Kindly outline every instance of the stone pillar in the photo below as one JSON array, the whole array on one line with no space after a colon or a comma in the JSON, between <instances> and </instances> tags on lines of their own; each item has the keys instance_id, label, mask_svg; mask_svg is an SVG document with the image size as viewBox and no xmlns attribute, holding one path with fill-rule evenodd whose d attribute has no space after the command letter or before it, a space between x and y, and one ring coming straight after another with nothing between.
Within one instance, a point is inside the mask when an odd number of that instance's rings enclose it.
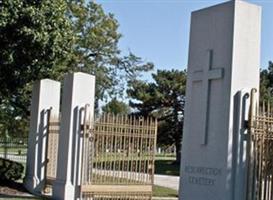
<instances>
[{"instance_id":1,"label":"stone pillar","mask_svg":"<svg viewBox=\"0 0 273 200\"><path fill-rule=\"evenodd\" d=\"M261 7L243 1L235 0L193 12L191 18L191 27L189 51L188 74L186 96L186 102L181 161L181 176L179 198L183 200L226 200L243 199L239 196L245 191L239 191L234 187L244 188L244 181L240 181L236 175L247 171L243 166L246 158L241 157L239 162L237 156L243 155L244 148L241 144L243 137L239 138L239 134L244 131L241 122L242 109L235 104L242 105L242 94L238 95L244 89L249 93L251 88L259 88L260 46L261 18Z\"/></svg>"},{"instance_id":2,"label":"stone pillar","mask_svg":"<svg viewBox=\"0 0 273 200\"><path fill-rule=\"evenodd\" d=\"M81 171L82 137L82 133L80 125L83 117L83 109L88 103L90 108L90 112L92 115L94 111L95 93L95 77L91 75L82 73L78 72L80 73L69 74L65 77L64 86L62 97L62 103L61 112L62 112L59 143L59 150L57 172L57 178L53 185L53 199L61 199L69 200L75 199L79 197L79 192L77 189L79 188L81 176Z\"/></svg>"},{"instance_id":3,"label":"stone pillar","mask_svg":"<svg viewBox=\"0 0 273 200\"><path fill-rule=\"evenodd\" d=\"M30 128L28 142L27 160L26 169L26 176L24 180L24 184L29 191L35 193L41 193L41 189L43 188L45 177L45 168L46 160L45 156L46 146L46 136L48 125L49 109L53 115L57 116L59 115L60 99L60 83L49 79L44 79L34 83L32 94L31 107Z\"/></svg>"}]
</instances>

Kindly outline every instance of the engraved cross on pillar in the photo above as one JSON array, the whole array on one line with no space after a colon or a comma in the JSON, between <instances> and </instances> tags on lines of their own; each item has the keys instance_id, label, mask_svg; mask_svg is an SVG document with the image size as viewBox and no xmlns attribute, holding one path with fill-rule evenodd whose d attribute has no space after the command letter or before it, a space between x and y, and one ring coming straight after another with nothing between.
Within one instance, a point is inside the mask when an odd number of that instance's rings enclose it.
<instances>
[{"instance_id":1,"label":"engraved cross on pillar","mask_svg":"<svg viewBox=\"0 0 273 200\"><path fill-rule=\"evenodd\" d=\"M224 69L222 68L213 68L213 50L209 50L208 52L209 54L208 58L209 58L208 64L204 69L204 70L195 71L193 74L193 82L203 81L202 82L202 96L203 102L202 100L203 105L201 105L203 110L202 109L201 116L201 124L200 124L202 132L201 141L202 146L207 144L208 126L208 122L209 118L208 114L209 110L210 92L210 89L211 81L214 80L223 78L224 74Z\"/></svg>"}]
</instances>

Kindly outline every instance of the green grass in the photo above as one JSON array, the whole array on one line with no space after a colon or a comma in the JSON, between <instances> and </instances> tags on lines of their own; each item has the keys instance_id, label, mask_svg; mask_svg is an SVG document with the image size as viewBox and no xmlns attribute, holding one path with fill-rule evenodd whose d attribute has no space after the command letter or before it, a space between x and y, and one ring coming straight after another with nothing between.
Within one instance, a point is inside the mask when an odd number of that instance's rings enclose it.
<instances>
[{"instance_id":1,"label":"green grass","mask_svg":"<svg viewBox=\"0 0 273 200\"><path fill-rule=\"evenodd\" d=\"M175 159L176 158L175 154L171 154L165 153L167 154L157 154L154 156L158 157L162 157L166 158L166 157Z\"/></svg>"},{"instance_id":2,"label":"green grass","mask_svg":"<svg viewBox=\"0 0 273 200\"><path fill-rule=\"evenodd\" d=\"M174 161L177 159L175 157L171 157L161 156L157 156L156 155L155 160L170 160Z\"/></svg>"},{"instance_id":3,"label":"green grass","mask_svg":"<svg viewBox=\"0 0 273 200\"><path fill-rule=\"evenodd\" d=\"M0 147L0 153L5 153L5 152L9 154L16 155L18 155L18 152L21 151L21 154L22 156L27 154L27 148L23 147L11 147L3 148L5 147Z\"/></svg>"},{"instance_id":4,"label":"green grass","mask_svg":"<svg viewBox=\"0 0 273 200\"><path fill-rule=\"evenodd\" d=\"M178 164L174 163L174 160L173 159L169 160L171 159L167 160L156 160L155 163L155 174L168 175L179 176L179 170L180 166Z\"/></svg>"},{"instance_id":5,"label":"green grass","mask_svg":"<svg viewBox=\"0 0 273 200\"><path fill-rule=\"evenodd\" d=\"M155 185L153 189L153 196L156 197L178 197L178 191L176 191L176 190L164 187Z\"/></svg>"}]
</instances>

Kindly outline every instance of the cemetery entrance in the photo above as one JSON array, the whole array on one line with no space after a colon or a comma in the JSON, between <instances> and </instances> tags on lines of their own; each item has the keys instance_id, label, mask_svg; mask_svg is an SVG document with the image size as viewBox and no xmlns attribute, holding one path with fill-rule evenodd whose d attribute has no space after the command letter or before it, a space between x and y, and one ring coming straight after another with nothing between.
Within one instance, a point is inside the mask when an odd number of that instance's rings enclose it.
<instances>
[{"instance_id":1,"label":"cemetery entrance","mask_svg":"<svg viewBox=\"0 0 273 200\"><path fill-rule=\"evenodd\" d=\"M60 90L61 86L60 82L47 79L37 81L34 85L32 95L30 130L28 142L28 147L26 174L24 181L25 186L31 193L46 195L50 198L60 200L65 199L69 200L80 199L105 200L109 199L113 200L115 199L124 200L151 199L154 179L154 167L157 127L157 119L150 117L145 117L130 115L121 115L105 114L94 117L95 89L95 77L91 75L78 72L71 74L67 74L64 81L62 97L62 104L60 104ZM48 94L52 95L48 99Z\"/></svg>"}]
</instances>

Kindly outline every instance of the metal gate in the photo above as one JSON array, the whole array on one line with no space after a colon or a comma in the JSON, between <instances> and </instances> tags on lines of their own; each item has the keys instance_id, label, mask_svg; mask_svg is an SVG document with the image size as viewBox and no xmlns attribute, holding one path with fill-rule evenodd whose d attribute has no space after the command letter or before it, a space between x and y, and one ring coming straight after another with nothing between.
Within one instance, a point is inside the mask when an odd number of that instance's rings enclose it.
<instances>
[{"instance_id":1,"label":"metal gate","mask_svg":"<svg viewBox=\"0 0 273 200\"><path fill-rule=\"evenodd\" d=\"M154 179L154 165L157 129L157 120L153 118L147 118L131 116L104 114L95 121L93 129L87 122L83 128L85 135L83 145L82 177L81 194L83 199L102 200L111 200L115 199L122 200L151 199Z\"/></svg>"},{"instance_id":2,"label":"metal gate","mask_svg":"<svg viewBox=\"0 0 273 200\"><path fill-rule=\"evenodd\" d=\"M247 200L273 200L273 108L268 104L264 103L263 102L261 106L257 106L254 100L254 96L255 90L252 90L251 95L251 102L249 120L249 128L250 138L248 146L248 171Z\"/></svg>"},{"instance_id":3,"label":"metal gate","mask_svg":"<svg viewBox=\"0 0 273 200\"><path fill-rule=\"evenodd\" d=\"M138 200L140 199L147 200L152 198L152 191L154 179L154 166L157 130L157 119L150 117L146 118L133 116L121 115L103 114L93 123L91 119L84 119L82 127L83 133L82 160L81 171L82 183L80 187L82 199L103 200L113 199L126 200ZM52 185L56 178L58 154L58 147L60 123L59 117L52 116L49 109L46 146L45 182L44 193L48 194L52 193ZM87 113L87 107L85 109Z\"/></svg>"}]
</instances>

